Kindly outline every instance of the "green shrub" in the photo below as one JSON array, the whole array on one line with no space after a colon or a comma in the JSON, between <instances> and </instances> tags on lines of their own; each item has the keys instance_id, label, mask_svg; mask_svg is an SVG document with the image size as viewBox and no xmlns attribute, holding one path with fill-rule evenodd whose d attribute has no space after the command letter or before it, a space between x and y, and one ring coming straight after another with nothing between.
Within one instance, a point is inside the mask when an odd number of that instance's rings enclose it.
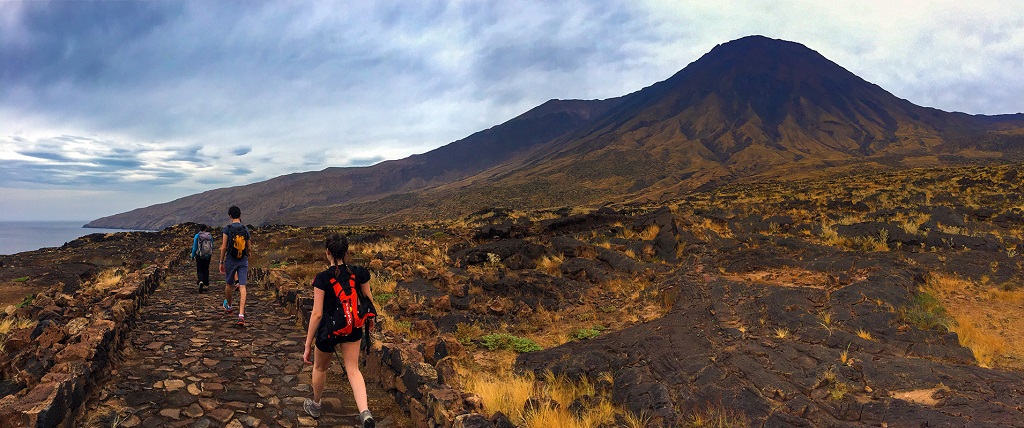
<instances>
[{"instance_id":1,"label":"green shrub","mask_svg":"<svg viewBox=\"0 0 1024 428\"><path fill-rule=\"evenodd\" d=\"M36 295L35 294L31 294L26 296L25 296L23 300L18 304L16 306L17 308L21 308L31 304L33 301Z\"/></svg>"},{"instance_id":2,"label":"green shrub","mask_svg":"<svg viewBox=\"0 0 1024 428\"><path fill-rule=\"evenodd\" d=\"M915 297L915 305L909 307L901 308L900 313L902 320L907 323L922 329L933 329L943 331L948 331L953 322L952 318L947 312L939 299L927 292L921 291Z\"/></svg>"},{"instance_id":3,"label":"green shrub","mask_svg":"<svg viewBox=\"0 0 1024 428\"><path fill-rule=\"evenodd\" d=\"M15 282L25 282L29 280L31 278L28 276L22 276L24 277L20 277L13 280Z\"/></svg>"},{"instance_id":4,"label":"green shrub","mask_svg":"<svg viewBox=\"0 0 1024 428\"><path fill-rule=\"evenodd\" d=\"M498 350L500 349L511 350L518 353L536 351L543 349L537 344L528 338L520 337L505 333L483 335L480 339L482 346L489 350Z\"/></svg>"},{"instance_id":5,"label":"green shrub","mask_svg":"<svg viewBox=\"0 0 1024 428\"><path fill-rule=\"evenodd\" d=\"M375 296L375 300L382 305L386 304L389 300L395 296L395 294L393 293L382 293Z\"/></svg>"},{"instance_id":6,"label":"green shrub","mask_svg":"<svg viewBox=\"0 0 1024 428\"><path fill-rule=\"evenodd\" d=\"M603 328L599 326L595 326L592 328L583 328L575 330L571 335L571 339L578 340L587 340L592 339L600 335L601 331Z\"/></svg>"}]
</instances>

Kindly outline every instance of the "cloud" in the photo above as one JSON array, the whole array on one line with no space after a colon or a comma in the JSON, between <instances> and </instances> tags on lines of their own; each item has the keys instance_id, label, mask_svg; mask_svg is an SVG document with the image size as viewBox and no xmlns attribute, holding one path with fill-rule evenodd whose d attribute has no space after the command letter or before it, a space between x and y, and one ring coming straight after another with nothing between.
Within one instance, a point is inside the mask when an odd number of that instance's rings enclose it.
<instances>
[{"instance_id":1,"label":"cloud","mask_svg":"<svg viewBox=\"0 0 1024 428\"><path fill-rule=\"evenodd\" d=\"M57 137L36 139L0 137L0 177L9 185L48 185L73 186L83 189L104 189L120 186L155 185L177 184L199 173L208 166L197 154L200 149L195 147L172 147L150 144L128 144L110 140L78 136L61 135Z\"/></svg>"},{"instance_id":2,"label":"cloud","mask_svg":"<svg viewBox=\"0 0 1024 428\"><path fill-rule=\"evenodd\" d=\"M235 149L231 152L236 156L242 156L247 154L251 152L253 148L249 147L240 147Z\"/></svg>"},{"instance_id":3,"label":"cloud","mask_svg":"<svg viewBox=\"0 0 1024 428\"><path fill-rule=\"evenodd\" d=\"M369 166L387 160L382 156L371 156L373 157L355 158L350 159L342 166L350 166L354 167L359 166Z\"/></svg>"}]
</instances>

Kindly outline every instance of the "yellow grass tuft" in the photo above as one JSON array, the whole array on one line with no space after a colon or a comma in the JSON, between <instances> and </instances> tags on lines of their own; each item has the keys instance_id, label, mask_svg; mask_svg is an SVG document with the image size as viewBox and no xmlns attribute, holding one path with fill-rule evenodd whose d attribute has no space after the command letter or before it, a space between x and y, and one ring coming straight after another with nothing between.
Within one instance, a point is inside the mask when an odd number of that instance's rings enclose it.
<instances>
[{"instance_id":1,"label":"yellow grass tuft","mask_svg":"<svg viewBox=\"0 0 1024 428\"><path fill-rule=\"evenodd\" d=\"M875 340L871 334L871 333L863 329L858 329L855 333L857 336L865 340L873 341Z\"/></svg>"},{"instance_id":2,"label":"yellow grass tuft","mask_svg":"<svg viewBox=\"0 0 1024 428\"><path fill-rule=\"evenodd\" d=\"M714 404L708 403L705 407L697 409L691 412L687 421L689 427L696 428L744 428L750 426L750 422L744 414L738 411L724 408L721 404Z\"/></svg>"},{"instance_id":3,"label":"yellow grass tuft","mask_svg":"<svg viewBox=\"0 0 1024 428\"><path fill-rule=\"evenodd\" d=\"M108 290L116 286L122 277L121 273L116 269L111 268L103 271L95 278L91 285L92 288L99 290Z\"/></svg>"},{"instance_id":4,"label":"yellow grass tuft","mask_svg":"<svg viewBox=\"0 0 1024 428\"><path fill-rule=\"evenodd\" d=\"M644 229L639 235L641 239L647 241L654 240L656 236L657 236L661 229L660 225L654 224Z\"/></svg>"},{"instance_id":5,"label":"yellow grass tuft","mask_svg":"<svg viewBox=\"0 0 1024 428\"><path fill-rule=\"evenodd\" d=\"M394 293L398 281L394 279L390 272L385 270L384 270L373 273L369 282L370 289L373 294Z\"/></svg>"},{"instance_id":6,"label":"yellow grass tuft","mask_svg":"<svg viewBox=\"0 0 1024 428\"><path fill-rule=\"evenodd\" d=\"M552 276L559 277L561 276L561 266L565 260L565 256L562 254L552 255L554 256L544 255L537 262L537 269L542 271Z\"/></svg>"},{"instance_id":7,"label":"yellow grass tuft","mask_svg":"<svg viewBox=\"0 0 1024 428\"><path fill-rule=\"evenodd\" d=\"M532 396L534 387L534 379L532 373L528 373L522 375L506 374L498 375L483 373L468 373L464 382L467 389L479 395L483 401L484 409L491 414L500 411L514 421L521 421L525 419L524 406L525 402Z\"/></svg>"},{"instance_id":8,"label":"yellow grass tuft","mask_svg":"<svg viewBox=\"0 0 1024 428\"><path fill-rule=\"evenodd\" d=\"M0 320L0 335L6 335L15 330L19 330L31 327L37 322L31 319L26 319L15 317L8 317Z\"/></svg>"},{"instance_id":9,"label":"yellow grass tuft","mask_svg":"<svg viewBox=\"0 0 1024 428\"><path fill-rule=\"evenodd\" d=\"M1004 355L1007 348L1005 339L982 328L972 320L959 320L949 329L957 334L960 344L971 349L972 353L980 366L985 367L993 367L998 357Z\"/></svg>"},{"instance_id":10,"label":"yellow grass tuft","mask_svg":"<svg viewBox=\"0 0 1024 428\"><path fill-rule=\"evenodd\" d=\"M983 308L962 304L945 306L954 320L949 327L950 331L956 333L960 344L970 349L979 365L985 367L994 367L1010 347L1005 338L1000 335L999 329L979 324L979 320L985 319L976 312L983 311L986 306L1024 301L1024 293L998 290L993 290L980 294L984 300L981 304ZM937 296L944 302L954 302L978 288L968 281L954 275L932 272L926 278L924 290Z\"/></svg>"}]
</instances>

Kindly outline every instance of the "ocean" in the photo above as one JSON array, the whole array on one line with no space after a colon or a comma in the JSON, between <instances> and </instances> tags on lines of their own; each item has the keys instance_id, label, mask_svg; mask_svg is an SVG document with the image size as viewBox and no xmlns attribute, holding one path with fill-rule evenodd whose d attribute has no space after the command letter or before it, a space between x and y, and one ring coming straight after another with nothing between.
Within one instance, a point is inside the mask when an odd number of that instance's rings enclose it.
<instances>
[{"instance_id":1,"label":"ocean","mask_svg":"<svg viewBox=\"0 0 1024 428\"><path fill-rule=\"evenodd\" d=\"M115 229L85 228L81 227L89 221L0 221L0 253L5 255L34 250L46 247L58 247L81 236L96 233L124 232L127 230Z\"/></svg>"}]
</instances>

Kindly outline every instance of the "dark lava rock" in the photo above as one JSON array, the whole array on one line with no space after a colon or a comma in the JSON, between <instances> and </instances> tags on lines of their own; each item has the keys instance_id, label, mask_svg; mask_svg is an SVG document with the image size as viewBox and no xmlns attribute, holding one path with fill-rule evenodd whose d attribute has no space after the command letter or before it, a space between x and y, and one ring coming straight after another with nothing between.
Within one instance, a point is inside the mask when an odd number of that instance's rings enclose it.
<instances>
[{"instance_id":1,"label":"dark lava rock","mask_svg":"<svg viewBox=\"0 0 1024 428\"><path fill-rule=\"evenodd\" d=\"M998 239L992 236L982 237L951 234L934 230L929 232L924 244L930 247L953 249L967 249L981 251L1000 251L1000 245Z\"/></svg>"},{"instance_id":2,"label":"dark lava rock","mask_svg":"<svg viewBox=\"0 0 1024 428\"><path fill-rule=\"evenodd\" d=\"M397 284L396 289L403 289L407 290L414 295L430 300L446 295L446 293L438 289L428 281L418 276L415 276L409 280Z\"/></svg>"},{"instance_id":3,"label":"dark lava rock","mask_svg":"<svg viewBox=\"0 0 1024 428\"><path fill-rule=\"evenodd\" d=\"M498 224L487 225L480 227L474 235L474 239L479 240L507 239L514 238L521 238L526 236L529 232L528 228L514 223L510 221L506 221Z\"/></svg>"},{"instance_id":4,"label":"dark lava rock","mask_svg":"<svg viewBox=\"0 0 1024 428\"><path fill-rule=\"evenodd\" d=\"M618 222L627 221L631 218L620 214L592 213L565 217L542 221L541 226L548 232L573 233L581 231L587 231L600 228Z\"/></svg>"},{"instance_id":5,"label":"dark lava rock","mask_svg":"<svg viewBox=\"0 0 1024 428\"><path fill-rule=\"evenodd\" d=\"M567 257L583 257L586 255L595 253L594 246L574 238L566 236L555 236L550 239L550 242L555 252L562 254Z\"/></svg>"},{"instance_id":6,"label":"dark lava rock","mask_svg":"<svg viewBox=\"0 0 1024 428\"><path fill-rule=\"evenodd\" d=\"M504 260L515 254L519 254L528 259L538 259L544 252L544 247L538 244L531 243L521 239L512 239L493 242L462 250L453 255L453 258L459 261L462 266L484 263L491 261L489 254L495 254L500 260Z\"/></svg>"},{"instance_id":7,"label":"dark lava rock","mask_svg":"<svg viewBox=\"0 0 1024 428\"><path fill-rule=\"evenodd\" d=\"M561 272L566 276L574 279L581 280L589 279L595 281L600 281L605 279L608 275L609 271L603 267L601 263L592 260L574 257L564 261L561 266Z\"/></svg>"},{"instance_id":8,"label":"dark lava rock","mask_svg":"<svg viewBox=\"0 0 1024 428\"><path fill-rule=\"evenodd\" d=\"M898 244L905 247L919 247L922 242L922 238L909 234L900 227L889 223L875 222L863 222L850 225L836 225L836 231L840 236L879 239L884 233L888 245L895 248Z\"/></svg>"},{"instance_id":9,"label":"dark lava rock","mask_svg":"<svg viewBox=\"0 0 1024 428\"><path fill-rule=\"evenodd\" d=\"M594 381L606 373L613 374L612 401L634 412L653 416L652 426L677 426L687 423L688 412L713 404L746 419L752 426L855 426L872 425L907 426L903 422L927 422L944 426L1020 426L1024 405L1024 373L984 369L973 365L969 351L948 334L911 328L897 333L895 315L887 309L913 304L917 284L914 271L901 270L885 259L865 260L854 253L846 263L828 259L837 254L824 251L807 255L807 265L864 267L872 272L865 278L849 278L821 288L764 284L718 279L704 280L701 275L677 271L670 280L679 294L672 309L662 318L606 334L588 341L570 342L558 347L518 355L516 366L540 374L548 371L571 378L587 377ZM894 398L891 392L926 390L944 384L954 393L935 408ZM774 265L754 257L767 258L774 248L746 250L748 266ZM824 328L816 314L824 306L834 314L831 331ZM847 387L842 399L830 398L831 382ZM859 327L872 332L873 340L866 340L850 332ZM785 338L776 337L775 328L789 327ZM840 353L846 352L853 363L840 363ZM738 255L734 252L717 256L731 260ZM867 384L875 393L860 391Z\"/></svg>"},{"instance_id":10,"label":"dark lava rock","mask_svg":"<svg viewBox=\"0 0 1024 428\"><path fill-rule=\"evenodd\" d=\"M506 415L499 411L496 411L492 416L491 421L496 428L517 428Z\"/></svg>"}]
</instances>

